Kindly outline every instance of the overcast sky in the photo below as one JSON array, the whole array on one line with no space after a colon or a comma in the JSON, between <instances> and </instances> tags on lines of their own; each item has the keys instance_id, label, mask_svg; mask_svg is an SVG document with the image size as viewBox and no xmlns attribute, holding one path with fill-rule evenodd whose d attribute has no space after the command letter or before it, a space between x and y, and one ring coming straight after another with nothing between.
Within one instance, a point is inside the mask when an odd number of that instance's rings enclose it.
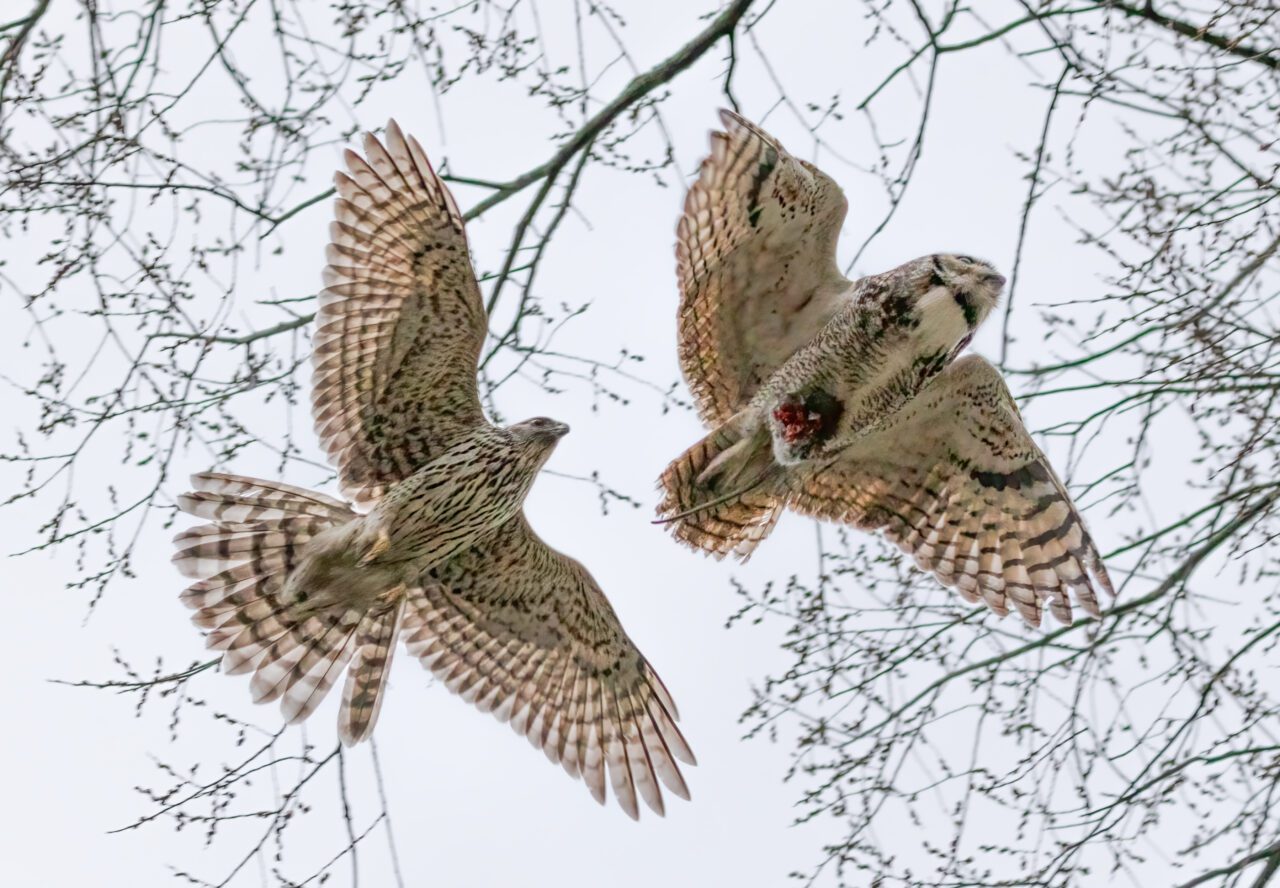
<instances>
[{"instance_id":1,"label":"overcast sky","mask_svg":"<svg viewBox=\"0 0 1280 888\"><path fill-rule=\"evenodd\" d=\"M717 563L679 548L651 521L654 480L668 460L703 433L691 411L662 412L660 398L635 387L632 404L592 406L581 390L557 396L517 383L503 389L498 404L509 420L546 413L573 426L547 468L572 475L596 471L643 506L616 505L603 517L594 486L547 475L528 498L529 519L546 540L586 563L675 697L699 765L686 771L694 801L669 800L667 817L631 822L612 802L604 808L511 730L453 698L408 657L396 663L376 736L403 871L411 885L771 885L815 861L830 825L791 826L798 787L784 783L789 744L743 740L739 720L754 680L787 661L774 626L723 628L740 604L730 578L758 587L813 563L813 523L790 515L748 566ZM6 565L12 617L0 623L0 663L8 677L10 716L3 740L3 793L22 802L0 807L6 885L173 885L175 869L218 882L263 824L246 820L206 850L199 829L175 833L167 820L121 835L107 834L156 807L133 787L165 785L154 762L205 762L208 772L239 755L226 732L190 716L172 746L163 704L135 717L130 699L51 684L48 680L117 677L113 650L147 670L157 657L176 668L202 656L200 636L176 598L184 583L169 566L169 531L155 523L137 546L138 576L114 587L89 617L84 592L63 592L73 552L25 557ZM1014 250L1026 172L1014 153L1033 149L1044 99L1033 70L996 46L949 60L935 103L929 147L901 212L859 261L858 274L873 273L927 252L954 251L984 256L1007 272ZM643 376L663 384L677 379L673 233L683 187L660 188L647 177L593 169L539 277L544 299L594 303L558 342L562 351L610 360L624 348L644 355ZM510 87L465 87L444 98L444 128L429 95L412 88L395 97L385 90L358 111L361 122L378 127L390 115L459 173L503 180L547 157L553 123L540 104ZM862 95L893 65L887 53L862 54L866 23L828 3L796 4L770 17L758 35L776 71L796 96L819 101L838 91ZM1097 289L1098 266L1055 213L1045 211L1024 270L1023 299L1048 304ZM247 259L241 270L244 309L268 292L296 296L317 286L328 202L310 208L286 233L286 252ZM663 113L684 182L696 170L723 99L718 51L676 79ZM686 2L629 3L625 37L637 67L648 68L701 27ZM336 773L326 772L316 811L291 835L286 870L304 876L336 853L346 841L336 810ZM846 188L851 208L842 261L877 222L884 203L873 178L827 155L816 159ZM208 673L193 689L213 706L273 731L278 710L250 704L246 680ZM469 227L477 264L492 270L502 255L519 202ZM358 827L377 812L369 746L348 756ZM748 118L766 114L776 93L758 65L744 64L736 90ZM774 111L764 124L797 154L812 158L812 143L786 108ZM384 837L376 833L362 848L363 885L389 885ZM865 165L875 158L853 124L825 131L846 157ZM336 693L306 725L307 737L323 749L335 742ZM26 322L8 297L0 353L17 362ZM340 156L337 148L318 152L300 196L323 187ZM0 402L12 428L28 424L36 408L8 389ZM231 466L243 474L277 475L273 456L251 450ZM280 411L266 407L246 417L260 435L280 434ZM23 543L38 512L21 506L5 513ZM248 865L239 884L265 884L270 854ZM975 351L995 355L999 331L993 322L973 342ZM902 120L878 120L886 132L910 131L916 107L904 102ZM1014 331L1028 344L1038 340L1035 314L1024 312ZM324 472L298 465L284 481L315 484ZM176 477L207 468L208 453L190 453ZM118 467L103 458L80 473L113 473ZM269 799L274 788L266 774L254 790ZM464 207L483 192L456 190ZM330 884L345 884L350 872L344 863ZM287 419L305 430L305 415Z\"/></svg>"}]
</instances>

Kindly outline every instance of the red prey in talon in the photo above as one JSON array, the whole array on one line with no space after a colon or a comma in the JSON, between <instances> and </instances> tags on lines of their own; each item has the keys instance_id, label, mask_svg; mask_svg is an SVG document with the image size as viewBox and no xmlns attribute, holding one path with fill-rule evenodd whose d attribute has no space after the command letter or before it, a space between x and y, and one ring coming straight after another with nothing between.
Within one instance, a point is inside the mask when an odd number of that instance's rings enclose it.
<instances>
[{"instance_id":1,"label":"red prey in talon","mask_svg":"<svg viewBox=\"0 0 1280 888\"><path fill-rule=\"evenodd\" d=\"M817 412L808 409L802 402L787 402L777 407L772 414L775 420L782 424L784 440L788 443L794 443L814 436L821 430L824 422L823 417Z\"/></svg>"}]
</instances>

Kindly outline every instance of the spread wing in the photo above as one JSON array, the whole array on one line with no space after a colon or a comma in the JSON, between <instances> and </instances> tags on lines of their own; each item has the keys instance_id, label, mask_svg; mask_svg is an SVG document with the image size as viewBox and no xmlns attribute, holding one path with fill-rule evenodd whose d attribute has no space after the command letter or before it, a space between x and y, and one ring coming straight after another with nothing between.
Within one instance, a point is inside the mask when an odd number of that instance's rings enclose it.
<instances>
[{"instance_id":1,"label":"spread wing","mask_svg":"<svg viewBox=\"0 0 1280 888\"><path fill-rule=\"evenodd\" d=\"M760 384L798 348L811 339L837 310L850 283L836 265L836 243L848 204L838 185L814 166L791 156L769 135L733 113L720 112L726 131L711 133L711 150L687 196L677 231L677 268L682 297L678 313L681 365L705 424L718 425L743 407Z\"/></svg>"},{"instance_id":2,"label":"spread wing","mask_svg":"<svg viewBox=\"0 0 1280 888\"><path fill-rule=\"evenodd\" d=\"M477 395L476 366L486 331L486 316L470 261L462 217L450 193L431 168L421 146L390 121L385 146L371 134L364 137L365 159L346 151L347 173L336 174L335 220L331 225L314 341L313 414L322 445L337 468L342 491L361 505L376 499L388 485L402 479L486 420Z\"/></svg>"},{"instance_id":3,"label":"spread wing","mask_svg":"<svg viewBox=\"0 0 1280 888\"><path fill-rule=\"evenodd\" d=\"M803 513L881 531L970 602L981 599L1002 616L1013 606L1029 624L1038 625L1044 605L1064 624L1072 621L1071 598L1091 615L1098 615L1097 586L1114 595L1109 577L1081 517L1061 482L1029 435L998 370L978 355L959 359L924 389L899 420L843 452L834 463L793 476L791 505Z\"/></svg>"},{"instance_id":4,"label":"spread wing","mask_svg":"<svg viewBox=\"0 0 1280 888\"><path fill-rule=\"evenodd\" d=\"M664 809L659 780L680 798L690 798L675 759L694 764L694 756L676 726L677 709L658 676L624 632L612 608L585 567L542 543L520 514L480 546L464 552L426 573L405 617L407 648L453 692L510 724L574 777L581 776L598 802L604 803L606 769L617 800L632 818L638 817L637 794L659 815Z\"/></svg>"}]
</instances>

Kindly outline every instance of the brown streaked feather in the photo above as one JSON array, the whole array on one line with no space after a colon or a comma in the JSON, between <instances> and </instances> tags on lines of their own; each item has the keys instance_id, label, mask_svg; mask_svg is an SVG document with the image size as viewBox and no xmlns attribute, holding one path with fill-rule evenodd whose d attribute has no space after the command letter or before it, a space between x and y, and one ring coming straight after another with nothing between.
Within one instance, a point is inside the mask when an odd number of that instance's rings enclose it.
<instances>
[{"instance_id":1,"label":"brown streaked feather","mask_svg":"<svg viewBox=\"0 0 1280 888\"><path fill-rule=\"evenodd\" d=\"M462 218L450 193L432 169L420 145L390 121L384 143L370 135L365 140L366 159L346 151L347 173L337 173L335 211L313 346L313 414L322 445L337 468L343 492L363 506L486 421L478 399L475 372L486 329L486 317L470 261Z\"/></svg>"},{"instance_id":2,"label":"brown streaked feather","mask_svg":"<svg viewBox=\"0 0 1280 888\"><path fill-rule=\"evenodd\" d=\"M346 670L338 733L347 745L368 737L376 722L396 641L404 624L410 649L452 692L510 724L604 801L607 780L628 815L637 817L640 800L662 813L660 782L687 799L675 759L693 762L666 689L623 631L603 594L582 566L541 543L519 514L520 505L561 429L537 420L500 430L484 419L476 391L476 364L487 327L458 208L417 145L390 123L384 143L368 137L364 159L348 151L337 194L314 342L314 423L345 493L370 510L361 515L343 503L295 488L231 476L209 476L179 505L215 522L180 534L176 562L197 581L183 594L228 673L249 672L254 701L278 701L290 723L307 717Z\"/></svg>"},{"instance_id":3,"label":"brown streaked feather","mask_svg":"<svg viewBox=\"0 0 1280 888\"><path fill-rule=\"evenodd\" d=\"M228 674L252 673L250 688L255 703L279 700L286 723L301 722L317 707L356 653L348 678L362 689L357 719L343 719L342 727L355 722L358 729L350 735L366 736L377 713L377 693L385 673L386 657L377 655L378 636L372 639L368 615L337 602L322 606L285 597L286 580L302 558L304 546L320 532L357 518L356 513L337 499L281 483L218 473L202 473L192 479L198 490L178 497L179 507L196 515L213 518L216 522L190 528L177 535L174 561L184 575L197 579L182 595L183 602L195 611L192 621L207 631L206 646L222 652L221 669Z\"/></svg>"},{"instance_id":4,"label":"brown streaked feather","mask_svg":"<svg viewBox=\"0 0 1280 888\"><path fill-rule=\"evenodd\" d=\"M697 482L719 457L742 440L742 431L732 421L704 437L671 463L658 480L663 496L656 511L675 538L690 546L710 553L718 559L730 554L746 561L759 543L769 535L781 514L785 503L785 492L759 467L748 465L741 478L736 475L725 479L711 490Z\"/></svg>"},{"instance_id":5,"label":"brown streaked feather","mask_svg":"<svg viewBox=\"0 0 1280 888\"><path fill-rule=\"evenodd\" d=\"M1038 626L1045 606L1061 623L1072 621L1072 600L1092 616L1099 613L1097 589L1115 595L1104 565L1071 498L1028 433L998 370L976 355L957 359L898 415L824 466L797 468L788 478L791 506L805 514L883 531L887 537L971 602L980 598L999 615L1015 609L1027 623Z\"/></svg>"},{"instance_id":6,"label":"brown streaked feather","mask_svg":"<svg viewBox=\"0 0 1280 888\"><path fill-rule=\"evenodd\" d=\"M236 564L265 558L274 553L286 555L296 550L322 530L333 525L329 520L309 517L299 517L248 524L226 523L195 526L177 535L173 541L178 550L172 558L180 573L190 578L200 579L213 576Z\"/></svg>"},{"instance_id":7,"label":"brown streaked feather","mask_svg":"<svg viewBox=\"0 0 1280 888\"><path fill-rule=\"evenodd\" d=\"M359 613L349 610L344 612L328 634L321 639L322 645L317 646L317 653L327 650L329 655L314 656L307 669L299 671L291 677L281 695L281 711L287 723L296 724L306 719L325 698L336 681L348 668L348 664L354 651L354 646L351 640L359 621Z\"/></svg>"},{"instance_id":8,"label":"brown streaked feather","mask_svg":"<svg viewBox=\"0 0 1280 888\"><path fill-rule=\"evenodd\" d=\"M218 522L250 524L301 516L308 516L338 522L347 520L355 514L347 504L328 496L281 482L267 481L224 473L205 472L191 475L191 483L195 490L178 496L178 505L181 510L193 515Z\"/></svg>"},{"instance_id":9,"label":"brown streaked feather","mask_svg":"<svg viewBox=\"0 0 1280 888\"><path fill-rule=\"evenodd\" d=\"M681 798L688 798L688 789L674 760L694 763L692 752L676 727L674 707L655 672L626 635L607 600L583 566L545 545L519 515L484 543L425 573L421 590L412 591L404 621L406 646L450 689L508 723L572 776L581 777L597 800L603 802L609 784L624 811L637 818L639 798L658 813L664 811L658 781Z\"/></svg>"},{"instance_id":10,"label":"brown streaked feather","mask_svg":"<svg viewBox=\"0 0 1280 888\"><path fill-rule=\"evenodd\" d=\"M385 694L385 688L395 647L397 643L405 604L402 596L390 607L364 614L355 632L353 644L353 656L347 675L338 722L340 739L349 746L367 739L375 728Z\"/></svg>"},{"instance_id":11,"label":"brown streaked feather","mask_svg":"<svg viewBox=\"0 0 1280 888\"><path fill-rule=\"evenodd\" d=\"M836 265L836 243L848 204L838 185L814 166L792 156L767 133L733 113L720 112L725 131L711 133L711 154L703 161L697 181L689 188L677 230L677 272L682 295L679 311L679 348L682 367L704 422L713 426L725 421L745 405L762 381L815 335L839 307L850 284Z\"/></svg>"}]
</instances>

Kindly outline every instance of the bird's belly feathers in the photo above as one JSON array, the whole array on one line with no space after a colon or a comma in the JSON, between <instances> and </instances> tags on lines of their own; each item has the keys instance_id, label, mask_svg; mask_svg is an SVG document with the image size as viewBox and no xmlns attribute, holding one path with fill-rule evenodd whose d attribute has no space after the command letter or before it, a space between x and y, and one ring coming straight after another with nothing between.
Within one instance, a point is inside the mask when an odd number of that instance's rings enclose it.
<instances>
[{"instance_id":1,"label":"bird's belly feathers","mask_svg":"<svg viewBox=\"0 0 1280 888\"><path fill-rule=\"evenodd\" d=\"M381 527L385 531L389 546L377 559L382 562L411 562L424 569L474 545L513 517L520 509L526 491L518 478L480 459L468 465L428 466L393 489L376 510Z\"/></svg>"},{"instance_id":2,"label":"bird's belly feathers","mask_svg":"<svg viewBox=\"0 0 1280 888\"><path fill-rule=\"evenodd\" d=\"M322 613L336 607L364 611L411 579L411 574L405 572L402 565L363 563L375 528L370 516L360 516L344 524L327 529L310 539L301 550L296 568L288 574L283 600L293 602L297 614Z\"/></svg>"},{"instance_id":3,"label":"bird's belly feathers","mask_svg":"<svg viewBox=\"0 0 1280 888\"><path fill-rule=\"evenodd\" d=\"M412 562L423 569L445 560L477 543L510 518L515 512L499 508L495 503L464 502L440 504L445 508L433 508L427 503L411 504L390 518L388 528L391 544L382 560Z\"/></svg>"},{"instance_id":4,"label":"bird's belly feathers","mask_svg":"<svg viewBox=\"0 0 1280 888\"><path fill-rule=\"evenodd\" d=\"M947 365L972 331L961 308L948 289L939 287L924 295L911 311L910 322L877 324L831 322L844 328L832 336L825 332L781 368L753 405L761 410L771 429L775 460L783 465L830 457L892 417Z\"/></svg>"}]
</instances>

